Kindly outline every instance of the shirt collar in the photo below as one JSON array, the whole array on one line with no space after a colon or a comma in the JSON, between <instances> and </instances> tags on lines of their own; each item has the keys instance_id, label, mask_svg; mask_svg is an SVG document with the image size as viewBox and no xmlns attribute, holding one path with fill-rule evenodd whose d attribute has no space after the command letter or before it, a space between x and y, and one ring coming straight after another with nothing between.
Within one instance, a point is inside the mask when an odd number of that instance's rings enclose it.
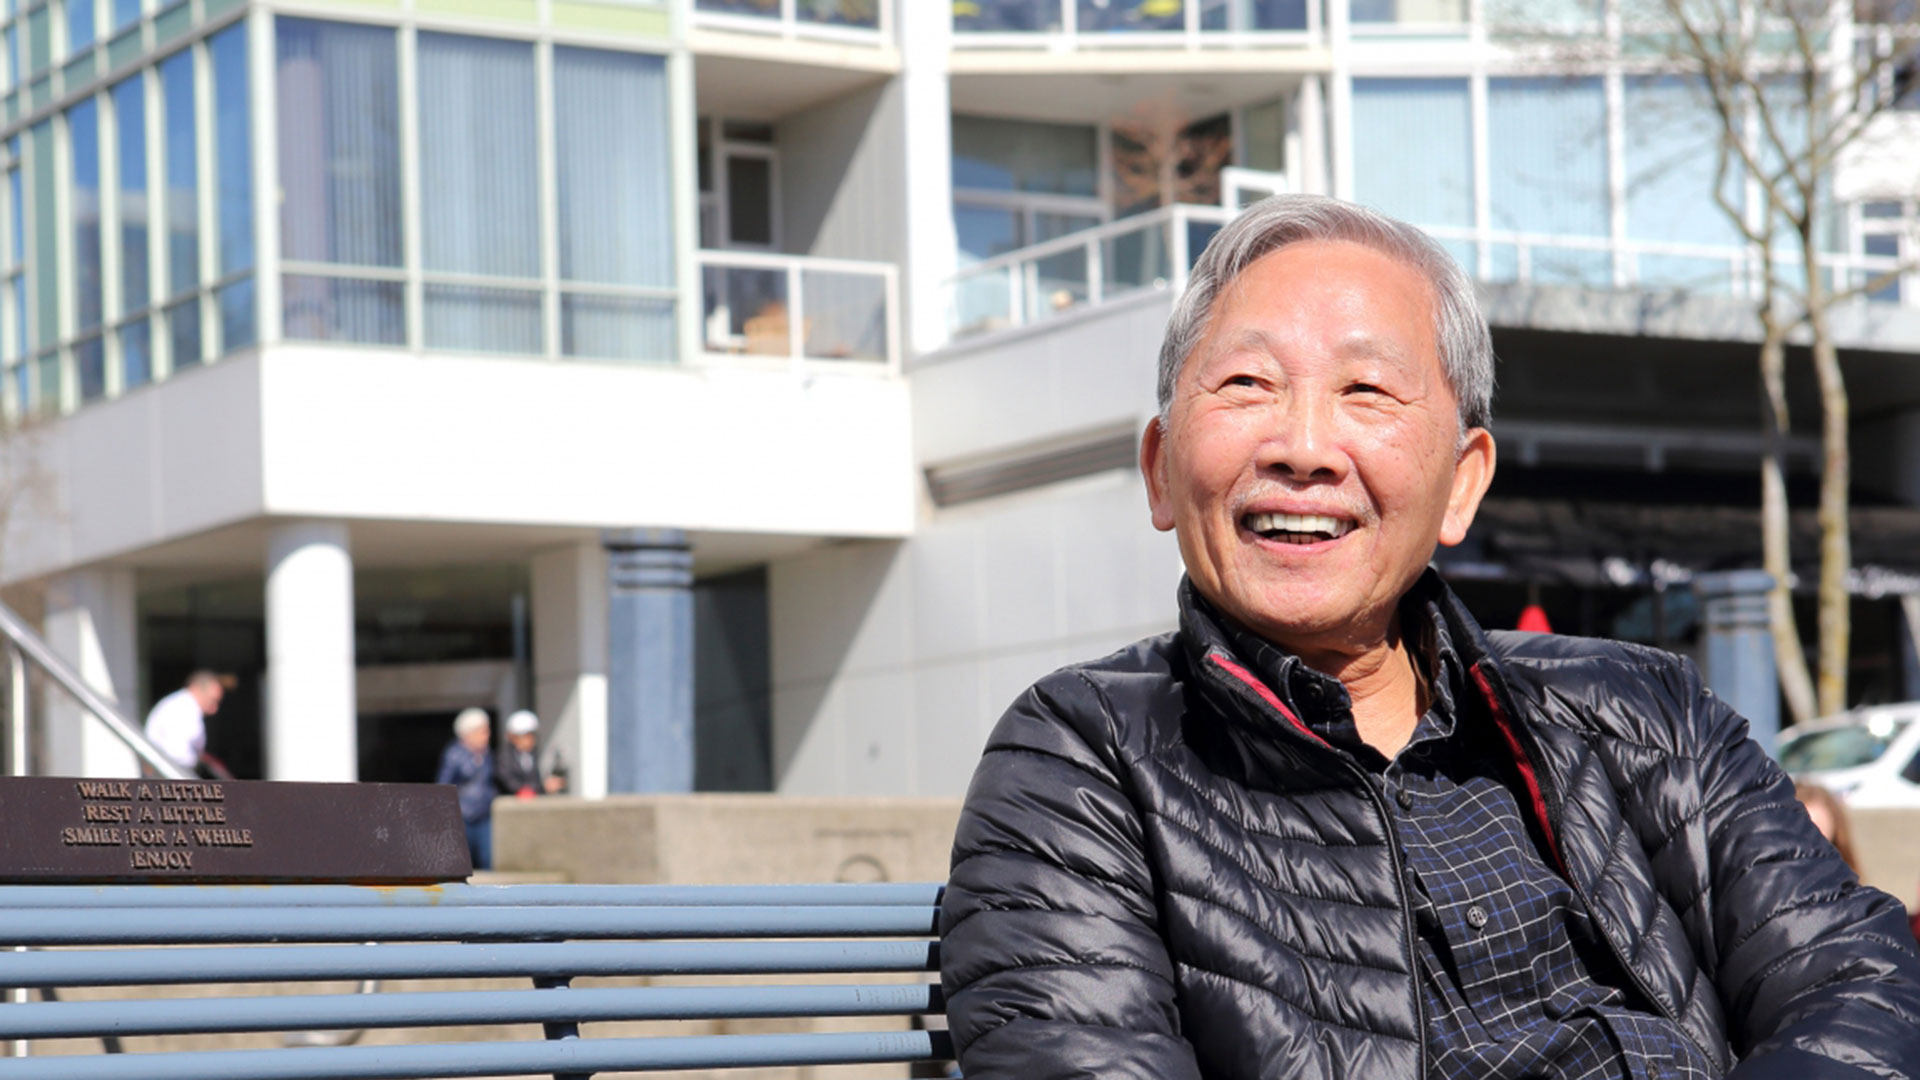
<instances>
[{"instance_id":1,"label":"shirt collar","mask_svg":"<svg viewBox=\"0 0 1920 1080\"><path fill-rule=\"evenodd\" d=\"M1230 652L1262 680L1309 729L1335 747L1346 751L1377 770L1385 767L1388 760L1361 739L1351 709L1351 700L1343 684L1335 677L1309 667L1301 659L1243 627L1192 589L1191 599L1219 629ZM1407 745L1451 737L1455 729L1457 692L1463 669L1435 589L1424 588L1425 578L1401 600L1401 624L1411 650L1427 678L1429 706Z\"/></svg>"}]
</instances>

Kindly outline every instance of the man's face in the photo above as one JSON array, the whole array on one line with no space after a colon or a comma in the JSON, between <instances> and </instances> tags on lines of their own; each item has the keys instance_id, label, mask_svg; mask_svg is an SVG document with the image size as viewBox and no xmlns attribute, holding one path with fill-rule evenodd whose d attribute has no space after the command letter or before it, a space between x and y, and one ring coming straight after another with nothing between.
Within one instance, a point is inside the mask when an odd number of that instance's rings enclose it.
<instances>
[{"instance_id":1,"label":"man's face","mask_svg":"<svg viewBox=\"0 0 1920 1080\"><path fill-rule=\"evenodd\" d=\"M1436 545L1461 542L1493 473L1492 436L1474 428L1462 443L1456 400L1444 375L1438 349L1433 288L1419 271L1371 249L1346 242L1304 242L1285 247L1256 261L1216 300L1211 325L1179 374L1165 429L1149 423L1141 454L1155 528L1176 530L1187 571L1201 593L1246 627L1298 653L1351 652L1386 640L1398 599L1421 573Z\"/></svg>"},{"instance_id":2,"label":"man's face","mask_svg":"<svg viewBox=\"0 0 1920 1080\"><path fill-rule=\"evenodd\" d=\"M525 752L531 752L535 748L537 741L536 733L529 732L525 733L515 733L508 736L510 744L518 751Z\"/></svg>"},{"instance_id":3,"label":"man's face","mask_svg":"<svg viewBox=\"0 0 1920 1080\"><path fill-rule=\"evenodd\" d=\"M224 689L218 681L209 680L196 683L190 690L204 715L211 715L217 713L224 695Z\"/></svg>"},{"instance_id":4,"label":"man's face","mask_svg":"<svg viewBox=\"0 0 1920 1080\"><path fill-rule=\"evenodd\" d=\"M478 752L487 748L490 742L490 728L486 726L479 726L462 733L458 737L460 742L471 751Z\"/></svg>"}]
</instances>

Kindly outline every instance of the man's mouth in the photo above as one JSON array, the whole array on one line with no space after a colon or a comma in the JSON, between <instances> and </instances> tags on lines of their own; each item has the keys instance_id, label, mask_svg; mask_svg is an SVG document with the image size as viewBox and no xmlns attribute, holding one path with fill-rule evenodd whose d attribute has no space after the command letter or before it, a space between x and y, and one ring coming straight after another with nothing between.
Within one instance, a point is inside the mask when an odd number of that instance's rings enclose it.
<instances>
[{"instance_id":1,"label":"man's mouth","mask_svg":"<svg viewBox=\"0 0 1920 1080\"><path fill-rule=\"evenodd\" d=\"M1355 525L1353 520L1325 515L1301 514L1257 513L1247 515L1243 520L1245 527L1266 539L1283 543L1305 545L1336 539L1351 531Z\"/></svg>"}]
</instances>

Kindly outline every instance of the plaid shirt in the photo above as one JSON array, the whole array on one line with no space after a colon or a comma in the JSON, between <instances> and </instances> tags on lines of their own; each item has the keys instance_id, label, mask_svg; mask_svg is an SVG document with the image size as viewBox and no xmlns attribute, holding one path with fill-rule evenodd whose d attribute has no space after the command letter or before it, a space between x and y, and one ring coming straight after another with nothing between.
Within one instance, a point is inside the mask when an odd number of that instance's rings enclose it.
<instances>
[{"instance_id":1,"label":"plaid shirt","mask_svg":"<svg viewBox=\"0 0 1920 1080\"><path fill-rule=\"evenodd\" d=\"M1317 734L1364 766L1394 818L1413 912L1425 1013L1430 1080L1711 1080L1715 1075L1705 1056L1676 1025L1643 1006L1570 887L1544 860L1514 794L1510 752L1492 736L1481 709L1455 709L1463 672L1436 604L1409 601L1402 620L1426 666L1431 703L1407 746L1391 761L1361 740L1342 684L1221 618L1234 648Z\"/></svg>"}]
</instances>

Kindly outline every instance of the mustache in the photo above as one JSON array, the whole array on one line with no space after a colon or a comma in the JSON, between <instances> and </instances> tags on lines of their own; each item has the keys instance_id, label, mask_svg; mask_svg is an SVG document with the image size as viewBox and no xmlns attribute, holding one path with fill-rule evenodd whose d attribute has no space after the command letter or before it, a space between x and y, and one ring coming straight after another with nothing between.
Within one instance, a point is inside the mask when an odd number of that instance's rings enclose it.
<instances>
[{"instance_id":1,"label":"mustache","mask_svg":"<svg viewBox=\"0 0 1920 1080\"><path fill-rule=\"evenodd\" d=\"M1234 494L1232 502L1233 519L1237 520L1249 513L1255 504L1268 501L1287 501L1301 498L1310 488L1265 483ZM1356 503L1350 498L1331 493L1312 498L1316 511L1349 518L1362 526L1377 521L1377 515L1371 506Z\"/></svg>"}]
</instances>

